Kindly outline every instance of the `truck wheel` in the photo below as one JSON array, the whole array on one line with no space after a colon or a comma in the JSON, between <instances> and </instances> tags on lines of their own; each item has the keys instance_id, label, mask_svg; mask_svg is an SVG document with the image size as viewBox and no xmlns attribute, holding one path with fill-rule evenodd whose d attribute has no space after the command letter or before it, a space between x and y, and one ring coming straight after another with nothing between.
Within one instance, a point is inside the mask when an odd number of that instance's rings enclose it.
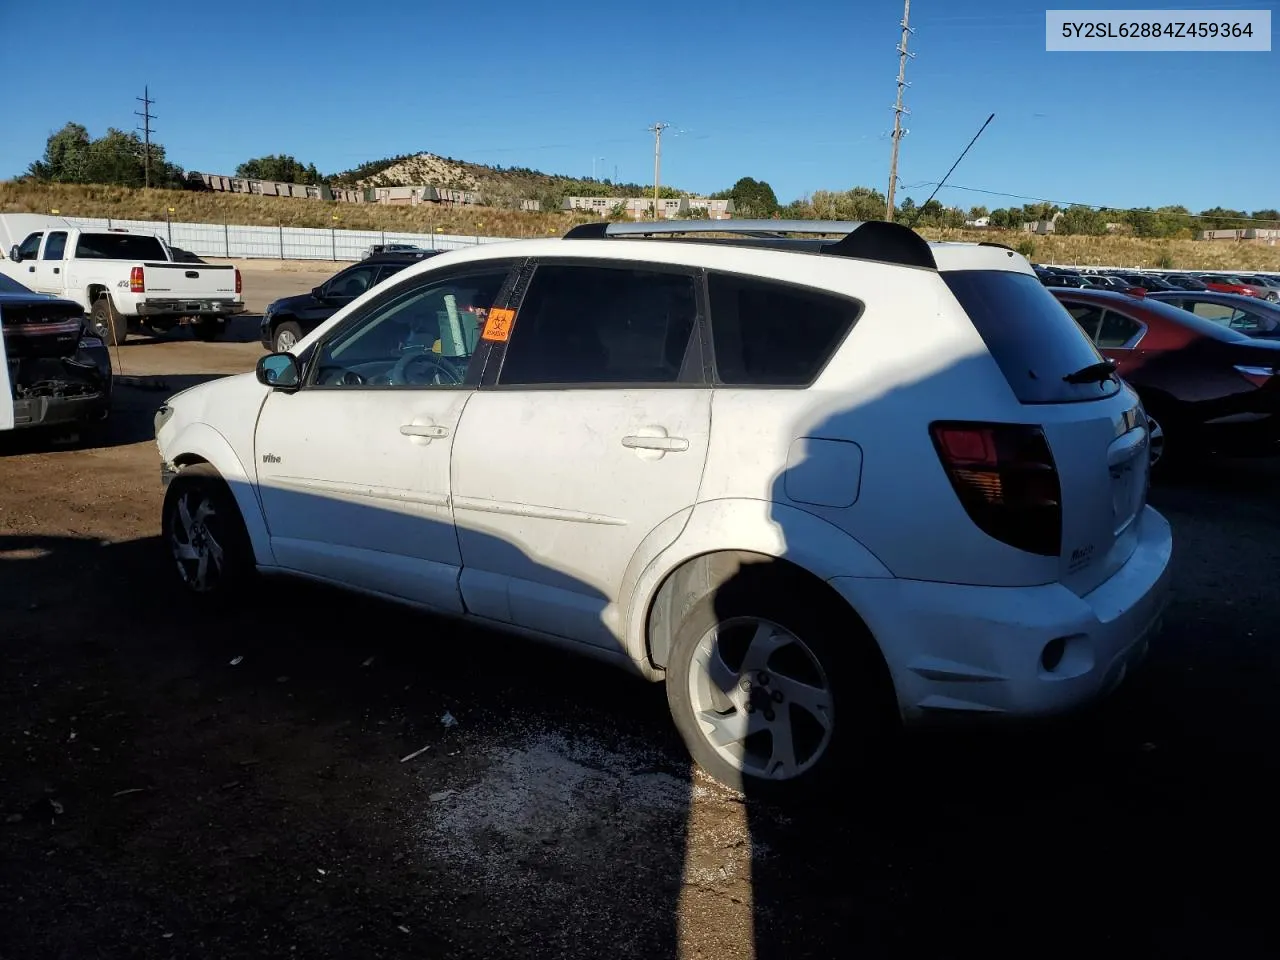
<instances>
[{"instance_id":1,"label":"truck wheel","mask_svg":"<svg viewBox=\"0 0 1280 960\"><path fill-rule=\"evenodd\" d=\"M296 322L287 321L278 325L273 333L274 348L277 353L291 352L303 336L300 326Z\"/></svg>"},{"instance_id":2,"label":"truck wheel","mask_svg":"<svg viewBox=\"0 0 1280 960\"><path fill-rule=\"evenodd\" d=\"M92 303L90 325L94 333L110 345L123 344L127 337L127 318L115 309L109 296L103 296Z\"/></svg>"},{"instance_id":3,"label":"truck wheel","mask_svg":"<svg viewBox=\"0 0 1280 960\"><path fill-rule=\"evenodd\" d=\"M209 342L216 340L226 329L226 321L221 318L214 317L197 319L193 326L193 331L196 338L202 341Z\"/></svg>"}]
</instances>

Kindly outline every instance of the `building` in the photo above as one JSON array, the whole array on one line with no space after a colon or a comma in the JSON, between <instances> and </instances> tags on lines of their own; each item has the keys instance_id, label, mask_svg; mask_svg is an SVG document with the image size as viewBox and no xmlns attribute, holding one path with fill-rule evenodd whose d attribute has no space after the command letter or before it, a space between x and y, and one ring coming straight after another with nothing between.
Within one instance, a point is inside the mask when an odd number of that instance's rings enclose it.
<instances>
[{"instance_id":1,"label":"building","mask_svg":"<svg viewBox=\"0 0 1280 960\"><path fill-rule=\"evenodd\" d=\"M974 219L964 221L964 225L967 227L978 228L988 228L990 225L990 216L985 216Z\"/></svg>"},{"instance_id":2,"label":"building","mask_svg":"<svg viewBox=\"0 0 1280 960\"><path fill-rule=\"evenodd\" d=\"M1280 239L1280 229L1258 228L1249 228L1233 230L1204 230L1197 232L1196 240L1237 241L1245 241L1258 242L1268 245L1275 245Z\"/></svg>"},{"instance_id":3,"label":"building","mask_svg":"<svg viewBox=\"0 0 1280 960\"><path fill-rule=\"evenodd\" d=\"M654 201L652 197L567 197L563 202L563 210L583 212L602 218L609 218L620 205L625 216L635 220L650 219L652 215ZM692 218L729 219L735 210L733 200L693 197L660 198L658 202L662 219Z\"/></svg>"},{"instance_id":4,"label":"building","mask_svg":"<svg viewBox=\"0 0 1280 960\"><path fill-rule=\"evenodd\" d=\"M326 184L313 184L307 185L195 172L186 175L190 186L211 191L255 195L291 198L333 200L358 203L364 201L358 191L330 187Z\"/></svg>"}]
</instances>

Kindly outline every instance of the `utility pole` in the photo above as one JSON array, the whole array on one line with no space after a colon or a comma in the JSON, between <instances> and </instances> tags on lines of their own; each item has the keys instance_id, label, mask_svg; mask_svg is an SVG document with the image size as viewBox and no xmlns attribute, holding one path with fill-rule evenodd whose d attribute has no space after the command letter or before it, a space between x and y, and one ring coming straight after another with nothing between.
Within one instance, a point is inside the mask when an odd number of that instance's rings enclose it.
<instances>
[{"instance_id":1,"label":"utility pole","mask_svg":"<svg viewBox=\"0 0 1280 960\"><path fill-rule=\"evenodd\" d=\"M155 117L149 111L149 107L155 102L149 98L149 88L144 85L144 97L135 99L144 104L144 111L134 113L144 119L144 125L140 128L144 133L144 186L149 188L150 136L152 131L151 122Z\"/></svg>"},{"instance_id":2,"label":"utility pole","mask_svg":"<svg viewBox=\"0 0 1280 960\"><path fill-rule=\"evenodd\" d=\"M647 129L655 135L655 161L653 217L656 223L659 217L659 205L660 159L660 149L661 137L664 130L670 127L669 123L657 122Z\"/></svg>"},{"instance_id":3,"label":"utility pole","mask_svg":"<svg viewBox=\"0 0 1280 960\"><path fill-rule=\"evenodd\" d=\"M913 32L909 26L910 0L904 0L904 12L901 24L902 34L898 49L900 62L897 80L897 96L894 109L895 113L890 172L887 194L886 219L891 222L894 218L894 202L900 141L905 132L901 126L902 117L907 111L903 105L904 90L908 85L905 79L906 62L915 56L907 51L909 35Z\"/></svg>"}]
</instances>

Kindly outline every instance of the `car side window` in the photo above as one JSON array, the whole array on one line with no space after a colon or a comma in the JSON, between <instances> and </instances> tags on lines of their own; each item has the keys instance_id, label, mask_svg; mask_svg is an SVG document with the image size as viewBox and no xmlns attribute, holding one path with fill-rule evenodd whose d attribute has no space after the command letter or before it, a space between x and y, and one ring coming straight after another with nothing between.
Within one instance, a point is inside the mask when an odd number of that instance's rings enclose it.
<instances>
[{"instance_id":1,"label":"car side window","mask_svg":"<svg viewBox=\"0 0 1280 960\"><path fill-rule=\"evenodd\" d=\"M362 266L349 269L331 279L325 286L325 296L330 298L348 300L354 300L375 285L377 266Z\"/></svg>"},{"instance_id":2,"label":"car side window","mask_svg":"<svg viewBox=\"0 0 1280 960\"><path fill-rule=\"evenodd\" d=\"M1103 312L1100 308L1088 305L1076 304L1064 304L1071 315L1093 342L1097 343Z\"/></svg>"},{"instance_id":3,"label":"car side window","mask_svg":"<svg viewBox=\"0 0 1280 960\"><path fill-rule=\"evenodd\" d=\"M1103 315L1096 341L1098 348L1125 348L1143 329L1142 324L1131 318L1112 310L1106 310Z\"/></svg>"},{"instance_id":4,"label":"car side window","mask_svg":"<svg viewBox=\"0 0 1280 960\"><path fill-rule=\"evenodd\" d=\"M381 298L352 323L344 325L318 349L310 374L311 386L325 388L417 388L462 385L487 314L499 292L508 272L506 266L482 268L444 278L417 277Z\"/></svg>"},{"instance_id":5,"label":"car side window","mask_svg":"<svg viewBox=\"0 0 1280 960\"><path fill-rule=\"evenodd\" d=\"M855 300L779 282L713 272L708 277L709 305L717 382L728 385L763 386L802 386L812 382L850 331L862 311L862 304Z\"/></svg>"},{"instance_id":6,"label":"car side window","mask_svg":"<svg viewBox=\"0 0 1280 960\"><path fill-rule=\"evenodd\" d=\"M513 324L498 381L499 385L592 384L671 384L679 381L697 324L697 297L692 274L624 266L548 264L537 267Z\"/></svg>"},{"instance_id":7,"label":"car side window","mask_svg":"<svg viewBox=\"0 0 1280 960\"><path fill-rule=\"evenodd\" d=\"M30 235L25 239L19 247L19 254L23 260L35 259L39 250L40 244L43 237L43 232L38 232Z\"/></svg>"},{"instance_id":8,"label":"car side window","mask_svg":"<svg viewBox=\"0 0 1280 960\"><path fill-rule=\"evenodd\" d=\"M63 260L66 244L67 236L66 232L59 231L50 233L47 238L42 255L42 260Z\"/></svg>"},{"instance_id":9,"label":"car side window","mask_svg":"<svg viewBox=\"0 0 1280 960\"><path fill-rule=\"evenodd\" d=\"M1228 323L1234 311L1233 307L1211 302L1201 301L1195 303L1192 308L1192 312L1199 316L1217 323Z\"/></svg>"}]
</instances>

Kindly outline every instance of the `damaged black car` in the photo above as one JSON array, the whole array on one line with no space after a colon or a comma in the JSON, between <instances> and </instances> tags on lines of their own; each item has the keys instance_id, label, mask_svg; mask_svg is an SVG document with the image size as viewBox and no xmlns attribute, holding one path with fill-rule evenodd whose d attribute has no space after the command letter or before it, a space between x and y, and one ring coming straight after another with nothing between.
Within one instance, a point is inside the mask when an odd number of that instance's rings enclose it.
<instances>
[{"instance_id":1,"label":"damaged black car","mask_svg":"<svg viewBox=\"0 0 1280 960\"><path fill-rule=\"evenodd\" d=\"M8 277L0 274L0 320L14 412L14 427L77 430L106 419L110 409L112 369L107 345L90 330L87 317L79 304L32 291Z\"/></svg>"}]
</instances>

